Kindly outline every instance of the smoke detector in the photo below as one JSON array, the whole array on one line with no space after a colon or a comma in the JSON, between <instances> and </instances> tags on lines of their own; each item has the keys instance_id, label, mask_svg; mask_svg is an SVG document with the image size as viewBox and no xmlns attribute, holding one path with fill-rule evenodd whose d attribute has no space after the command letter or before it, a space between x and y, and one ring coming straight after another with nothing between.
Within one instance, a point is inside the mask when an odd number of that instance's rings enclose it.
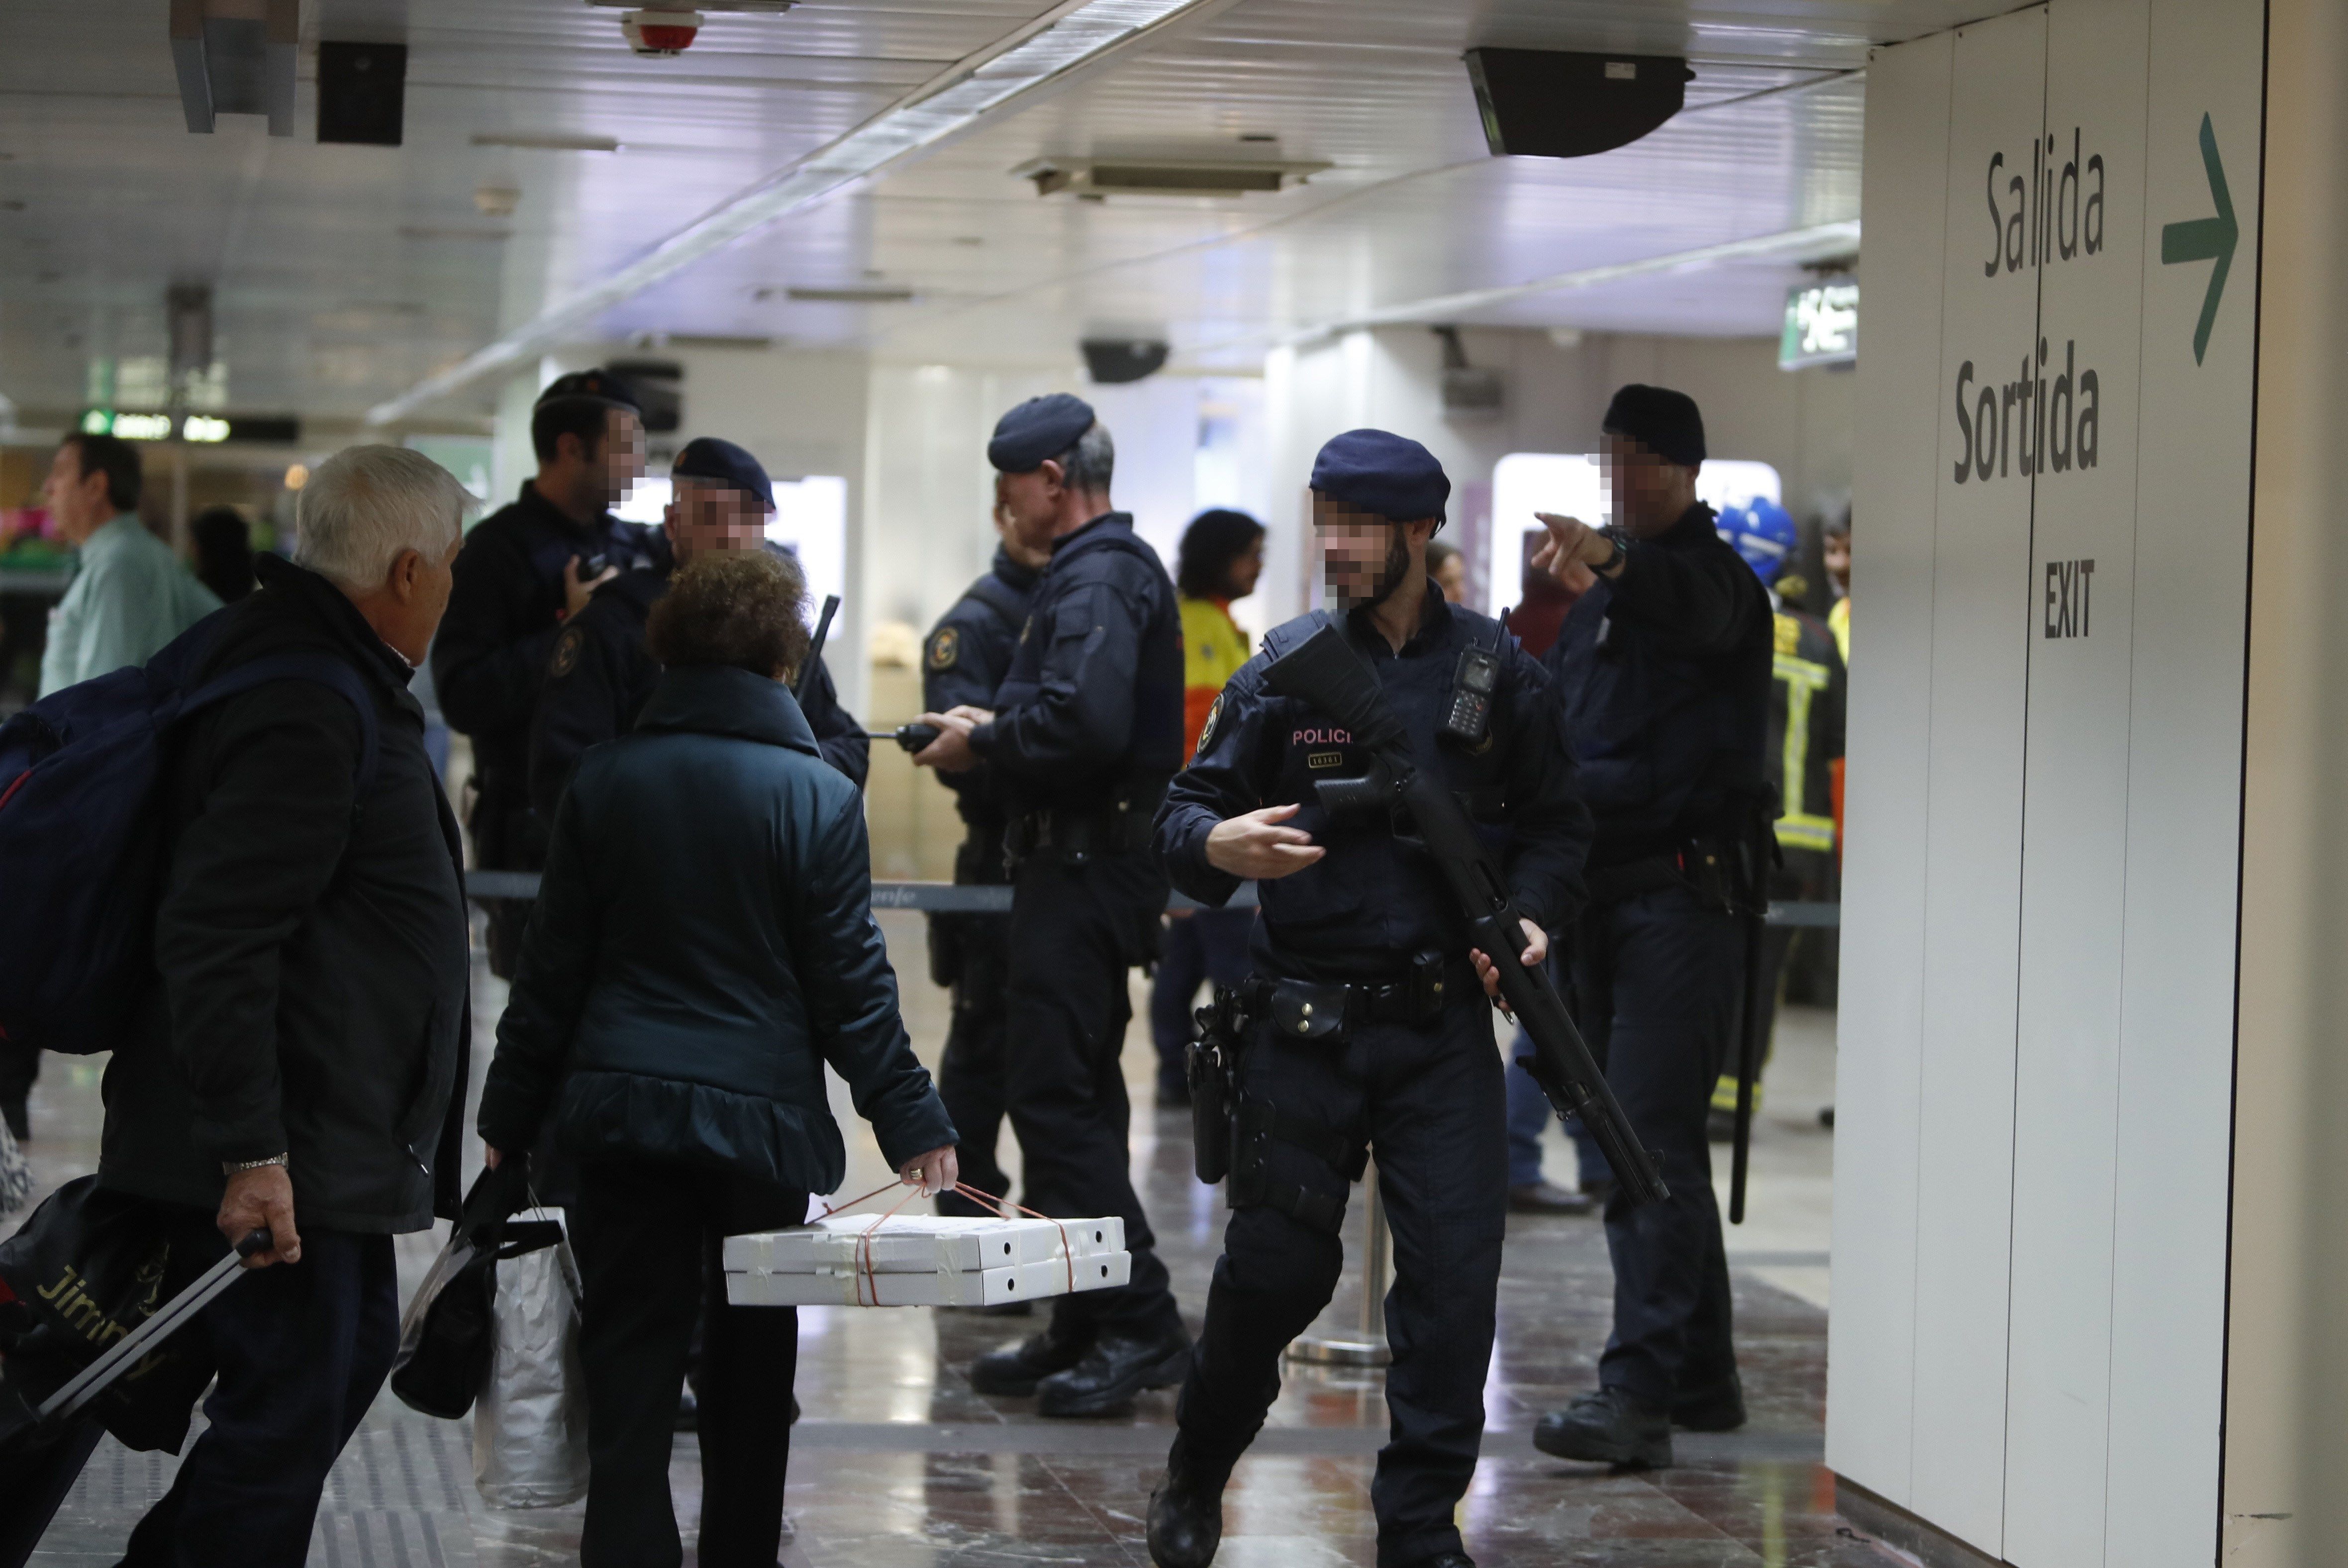
<instances>
[{"instance_id":1,"label":"smoke detector","mask_svg":"<svg viewBox=\"0 0 2348 1568\"><path fill-rule=\"evenodd\" d=\"M621 19L623 34L633 52L639 56L671 57L681 55L693 42L704 21L699 12L689 10L644 9L627 12Z\"/></svg>"},{"instance_id":2,"label":"smoke detector","mask_svg":"<svg viewBox=\"0 0 2348 1568\"><path fill-rule=\"evenodd\" d=\"M690 8L683 0L669 0L626 12L621 18L622 31L632 50L642 57L675 57L690 47L705 21L699 10ZM696 0L702 9L735 13L779 13L789 10L798 0ZM587 0L591 5L612 7L637 4L635 0Z\"/></svg>"}]
</instances>

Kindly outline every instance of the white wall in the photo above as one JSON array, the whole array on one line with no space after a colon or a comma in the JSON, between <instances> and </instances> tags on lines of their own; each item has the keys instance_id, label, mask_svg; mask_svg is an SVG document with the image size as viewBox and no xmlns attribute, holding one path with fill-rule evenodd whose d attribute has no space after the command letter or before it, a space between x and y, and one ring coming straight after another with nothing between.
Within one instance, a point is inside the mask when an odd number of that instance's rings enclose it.
<instances>
[{"instance_id":1,"label":"white wall","mask_svg":"<svg viewBox=\"0 0 2348 1568\"><path fill-rule=\"evenodd\" d=\"M1026 397L1066 390L1086 398L1112 434L1117 453L1112 495L1172 573L1181 531L1197 511L1218 504L1262 513L1260 383L1249 378L1158 376L1125 386L1089 386L1077 372L1061 375L983 366L884 363L873 366L870 387L865 583L870 624L898 621L923 633L988 565L996 544L990 520L994 476L983 450L1001 414ZM1220 415L1235 439L1217 461L1200 460L1201 418Z\"/></svg>"},{"instance_id":2,"label":"white wall","mask_svg":"<svg viewBox=\"0 0 2348 1568\"><path fill-rule=\"evenodd\" d=\"M1856 480L1858 646L1853 671L1828 1460L1840 1474L2019 1568L2210 1562L2219 1532L2243 655L2254 334L2262 8L2254 0L2063 0L1877 54L1870 73L1865 195L1870 256ZM2042 131L2070 159L2102 160L2100 244L2037 253L2027 217L2002 263L1988 204L2043 213L2029 178ZM2242 246L2205 356L2194 343L2211 263L2164 264L2161 230L2213 212L2198 132L2205 111L2218 128ZM2096 462L2086 466L2068 428L2085 394L2045 395L2091 367L2099 380ZM2065 614L2059 583L2094 562L2087 614ZM2031 407L2056 411L2046 436L2032 436Z\"/></svg>"}]
</instances>

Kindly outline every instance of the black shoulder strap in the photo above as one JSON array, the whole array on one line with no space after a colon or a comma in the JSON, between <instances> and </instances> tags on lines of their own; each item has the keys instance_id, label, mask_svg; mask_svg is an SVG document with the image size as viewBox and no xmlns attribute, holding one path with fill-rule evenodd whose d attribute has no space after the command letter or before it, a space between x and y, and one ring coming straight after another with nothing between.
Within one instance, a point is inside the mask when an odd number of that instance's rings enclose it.
<instances>
[{"instance_id":1,"label":"black shoulder strap","mask_svg":"<svg viewBox=\"0 0 2348 1568\"><path fill-rule=\"evenodd\" d=\"M183 696L176 713L182 717L275 679L304 679L329 687L351 704L361 729L361 754L355 777L357 795L365 797L375 780L378 758L378 730L374 699L362 677L346 661L327 653L291 651L260 657L236 666Z\"/></svg>"}]
</instances>

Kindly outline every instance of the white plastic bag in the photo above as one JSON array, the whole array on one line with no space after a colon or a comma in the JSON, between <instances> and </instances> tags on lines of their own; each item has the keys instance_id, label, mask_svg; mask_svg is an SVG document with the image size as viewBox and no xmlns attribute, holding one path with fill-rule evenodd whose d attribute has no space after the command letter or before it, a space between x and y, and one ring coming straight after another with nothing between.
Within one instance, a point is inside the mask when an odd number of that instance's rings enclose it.
<instances>
[{"instance_id":1,"label":"white plastic bag","mask_svg":"<svg viewBox=\"0 0 2348 1568\"><path fill-rule=\"evenodd\" d=\"M30 1196L35 1184L30 1166L6 1125L0 1122L0 1214L10 1213L22 1207Z\"/></svg>"},{"instance_id":2,"label":"white plastic bag","mask_svg":"<svg viewBox=\"0 0 2348 1568\"><path fill-rule=\"evenodd\" d=\"M533 1224L510 1222L496 1265L491 1364L475 1409L474 1463L477 1490L494 1506L520 1508L558 1506L575 1501L586 1492L589 1462L584 1388L578 1345L581 1287L575 1263L558 1223Z\"/></svg>"}]
</instances>

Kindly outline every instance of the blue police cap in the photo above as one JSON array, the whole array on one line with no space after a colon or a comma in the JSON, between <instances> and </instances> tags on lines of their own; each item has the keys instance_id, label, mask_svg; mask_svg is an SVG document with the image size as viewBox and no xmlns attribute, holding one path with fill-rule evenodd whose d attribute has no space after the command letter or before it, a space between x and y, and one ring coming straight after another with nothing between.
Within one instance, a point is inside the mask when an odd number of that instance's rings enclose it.
<instances>
[{"instance_id":1,"label":"blue police cap","mask_svg":"<svg viewBox=\"0 0 2348 1568\"><path fill-rule=\"evenodd\" d=\"M1400 521L1443 518L1451 486L1439 463L1421 443L1386 431L1362 428L1331 438L1316 456L1309 488L1348 504Z\"/></svg>"},{"instance_id":2,"label":"blue police cap","mask_svg":"<svg viewBox=\"0 0 2348 1568\"><path fill-rule=\"evenodd\" d=\"M1071 394L1056 393L1028 399L1001 417L986 451L989 463L1005 474L1029 472L1066 451L1097 420L1093 407Z\"/></svg>"},{"instance_id":3,"label":"blue police cap","mask_svg":"<svg viewBox=\"0 0 2348 1568\"><path fill-rule=\"evenodd\" d=\"M752 492L771 511L775 505L771 484L762 466L749 452L729 441L705 437L695 439L679 451L671 467L672 479L688 479L724 484Z\"/></svg>"},{"instance_id":4,"label":"blue police cap","mask_svg":"<svg viewBox=\"0 0 2348 1568\"><path fill-rule=\"evenodd\" d=\"M1615 394L1601 422L1601 430L1631 439L1670 463L1692 467L1702 463L1707 455L1701 413L1692 397L1675 390L1635 383L1623 386Z\"/></svg>"},{"instance_id":5,"label":"blue police cap","mask_svg":"<svg viewBox=\"0 0 2348 1568\"><path fill-rule=\"evenodd\" d=\"M642 414L642 407L635 390L623 379L602 368L563 375L552 382L537 397L534 407L559 401L584 401L596 402Z\"/></svg>"}]
</instances>

